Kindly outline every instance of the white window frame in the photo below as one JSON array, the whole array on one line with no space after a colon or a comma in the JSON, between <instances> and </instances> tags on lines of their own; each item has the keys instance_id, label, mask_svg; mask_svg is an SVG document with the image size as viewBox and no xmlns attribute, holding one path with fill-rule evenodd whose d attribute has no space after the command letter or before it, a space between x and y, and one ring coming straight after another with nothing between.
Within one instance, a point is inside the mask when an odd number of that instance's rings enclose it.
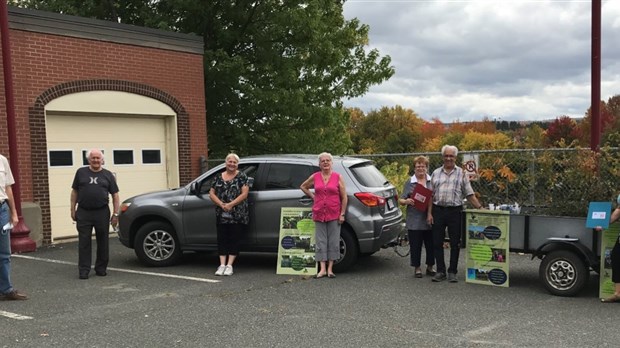
<instances>
[{"instance_id":1,"label":"white window frame","mask_svg":"<svg viewBox=\"0 0 620 348\"><path fill-rule=\"evenodd\" d=\"M48 149L48 168L70 168L74 167L75 164L74 149ZM71 152L72 165L62 165L52 166L51 163L51 158L50 153L54 151L54 152L67 151Z\"/></svg>"},{"instance_id":2,"label":"white window frame","mask_svg":"<svg viewBox=\"0 0 620 348\"><path fill-rule=\"evenodd\" d=\"M143 165L150 166L159 166L163 165L163 152L161 148L143 148L141 149L140 150L140 158L141 162L139 162ZM159 151L160 158L160 162L158 163L144 163L143 155L143 151L146 151L152 151L154 150Z\"/></svg>"},{"instance_id":3,"label":"white window frame","mask_svg":"<svg viewBox=\"0 0 620 348\"><path fill-rule=\"evenodd\" d=\"M112 155L112 164L115 166L123 167L134 166L136 165L136 161L135 150L130 148L115 148L110 152L112 152L111 157ZM132 155L133 163L129 164L117 164L115 161L114 155L115 151L131 151L132 153Z\"/></svg>"}]
</instances>

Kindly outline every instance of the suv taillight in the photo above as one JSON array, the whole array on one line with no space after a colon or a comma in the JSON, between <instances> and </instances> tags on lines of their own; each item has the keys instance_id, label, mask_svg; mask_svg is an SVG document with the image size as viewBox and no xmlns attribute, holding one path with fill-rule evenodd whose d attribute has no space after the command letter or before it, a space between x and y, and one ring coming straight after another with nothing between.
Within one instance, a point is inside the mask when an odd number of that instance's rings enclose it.
<instances>
[{"instance_id":1,"label":"suv taillight","mask_svg":"<svg viewBox=\"0 0 620 348\"><path fill-rule=\"evenodd\" d=\"M379 196L372 193L365 192L361 192L359 193L355 193L354 196L360 200L363 204L369 207L373 207L386 205L385 204L385 198Z\"/></svg>"}]
</instances>

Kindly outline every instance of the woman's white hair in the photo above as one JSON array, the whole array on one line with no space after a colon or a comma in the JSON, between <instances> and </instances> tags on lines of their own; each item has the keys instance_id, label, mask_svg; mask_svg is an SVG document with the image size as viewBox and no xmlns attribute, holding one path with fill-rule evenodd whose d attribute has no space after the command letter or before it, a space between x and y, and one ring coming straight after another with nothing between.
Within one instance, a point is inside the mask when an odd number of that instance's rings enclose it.
<instances>
[{"instance_id":1,"label":"woman's white hair","mask_svg":"<svg viewBox=\"0 0 620 348\"><path fill-rule=\"evenodd\" d=\"M458 149L456 146L450 145L444 145L441 150L442 157L443 156L444 156L446 151L448 150L452 150L454 153L455 158L458 154Z\"/></svg>"},{"instance_id":2,"label":"woman's white hair","mask_svg":"<svg viewBox=\"0 0 620 348\"><path fill-rule=\"evenodd\" d=\"M238 155L234 153L230 153L226 156L225 161L226 161L230 158L232 157L233 158L238 162L240 161L240 159Z\"/></svg>"},{"instance_id":3,"label":"woman's white hair","mask_svg":"<svg viewBox=\"0 0 620 348\"><path fill-rule=\"evenodd\" d=\"M322 153L318 155L318 160L320 164L321 158L326 157L327 157L331 160L329 161L333 161L333 157L330 153L326 152L322 152Z\"/></svg>"}]
</instances>

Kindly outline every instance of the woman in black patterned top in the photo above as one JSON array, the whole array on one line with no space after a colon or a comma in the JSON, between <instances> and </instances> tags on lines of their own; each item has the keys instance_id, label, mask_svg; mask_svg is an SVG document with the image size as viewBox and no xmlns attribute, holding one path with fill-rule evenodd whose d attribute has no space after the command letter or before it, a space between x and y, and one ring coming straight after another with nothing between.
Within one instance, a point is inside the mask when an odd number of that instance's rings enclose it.
<instances>
[{"instance_id":1,"label":"woman in black patterned top","mask_svg":"<svg viewBox=\"0 0 620 348\"><path fill-rule=\"evenodd\" d=\"M214 275L224 275L229 276L233 274L233 263L239 252L239 242L242 234L246 226L249 222L249 215L247 199L249 191L248 178L246 174L238 170L239 157L235 154L230 154L226 157L225 164L225 170L222 174L217 176L211 188L209 193L211 200L215 203L216 213L218 252L220 261L220 265Z\"/></svg>"}]
</instances>

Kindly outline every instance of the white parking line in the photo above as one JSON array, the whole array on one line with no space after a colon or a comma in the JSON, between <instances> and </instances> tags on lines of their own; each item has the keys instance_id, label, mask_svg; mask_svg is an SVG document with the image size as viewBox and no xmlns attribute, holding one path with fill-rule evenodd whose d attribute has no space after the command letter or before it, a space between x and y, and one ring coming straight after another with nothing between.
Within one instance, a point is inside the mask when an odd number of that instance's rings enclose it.
<instances>
[{"instance_id":1,"label":"white parking line","mask_svg":"<svg viewBox=\"0 0 620 348\"><path fill-rule=\"evenodd\" d=\"M3 316L11 319L22 320L26 320L33 319L33 317L21 315L19 314L8 312L0 310L0 316Z\"/></svg>"},{"instance_id":2,"label":"white parking line","mask_svg":"<svg viewBox=\"0 0 620 348\"><path fill-rule=\"evenodd\" d=\"M140 271L128 269L116 268L112 267L108 267L108 270L129 273L162 277L179 279L202 282L213 283L218 283L222 281L216 280L213 279L185 276L170 274L151 272ZM70 265L77 266L77 263L73 262L64 261L42 258L19 254L15 254L10 257L20 258L51 263Z\"/></svg>"}]
</instances>

